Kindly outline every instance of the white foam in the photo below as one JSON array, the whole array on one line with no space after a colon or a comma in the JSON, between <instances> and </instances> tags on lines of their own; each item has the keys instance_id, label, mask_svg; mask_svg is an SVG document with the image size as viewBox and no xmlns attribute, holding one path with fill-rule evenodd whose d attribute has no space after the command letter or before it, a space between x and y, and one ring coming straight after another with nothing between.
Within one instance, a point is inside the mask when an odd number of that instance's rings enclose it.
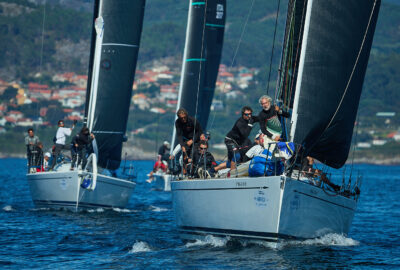
<instances>
[{"instance_id":1,"label":"white foam","mask_svg":"<svg viewBox=\"0 0 400 270\"><path fill-rule=\"evenodd\" d=\"M151 211L156 212L160 212L167 211L170 209L164 208L153 206L151 205L150 207Z\"/></svg>"},{"instance_id":2,"label":"white foam","mask_svg":"<svg viewBox=\"0 0 400 270\"><path fill-rule=\"evenodd\" d=\"M360 245L358 241L340 234L328 234L326 235L318 238L305 240L301 241L289 241L285 244L292 245L313 245L334 246L355 246Z\"/></svg>"},{"instance_id":3,"label":"white foam","mask_svg":"<svg viewBox=\"0 0 400 270\"><path fill-rule=\"evenodd\" d=\"M124 213L128 213L137 212L137 210L125 209L116 208L112 208L112 210L117 212Z\"/></svg>"},{"instance_id":4,"label":"white foam","mask_svg":"<svg viewBox=\"0 0 400 270\"><path fill-rule=\"evenodd\" d=\"M198 239L197 238L195 242L190 242L185 244L185 247L188 248L196 246L201 246L210 245L214 247L221 247L226 245L226 244L230 239L230 237L220 238L222 237L216 237L211 235L208 235L203 239L202 240Z\"/></svg>"},{"instance_id":5,"label":"white foam","mask_svg":"<svg viewBox=\"0 0 400 270\"><path fill-rule=\"evenodd\" d=\"M11 205L6 205L8 206L4 206L2 209L7 212L14 211L16 210L14 209L13 209Z\"/></svg>"},{"instance_id":6,"label":"white foam","mask_svg":"<svg viewBox=\"0 0 400 270\"><path fill-rule=\"evenodd\" d=\"M129 253L133 253L146 252L152 251L150 246L145 242L140 241L136 241L132 248L129 252Z\"/></svg>"},{"instance_id":7,"label":"white foam","mask_svg":"<svg viewBox=\"0 0 400 270\"><path fill-rule=\"evenodd\" d=\"M100 213L104 212L104 209L102 208L98 208L94 209L88 209L87 212L90 213Z\"/></svg>"}]
</instances>

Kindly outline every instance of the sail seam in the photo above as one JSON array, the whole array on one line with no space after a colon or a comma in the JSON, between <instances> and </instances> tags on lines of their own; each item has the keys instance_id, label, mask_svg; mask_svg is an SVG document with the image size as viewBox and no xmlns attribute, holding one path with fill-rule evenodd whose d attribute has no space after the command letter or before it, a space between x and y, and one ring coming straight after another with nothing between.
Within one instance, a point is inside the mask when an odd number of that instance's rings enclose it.
<instances>
[{"instance_id":1,"label":"sail seam","mask_svg":"<svg viewBox=\"0 0 400 270\"><path fill-rule=\"evenodd\" d=\"M106 46L118 46L133 47L140 47L137 45L128 44L116 43L104 43L101 45Z\"/></svg>"}]
</instances>

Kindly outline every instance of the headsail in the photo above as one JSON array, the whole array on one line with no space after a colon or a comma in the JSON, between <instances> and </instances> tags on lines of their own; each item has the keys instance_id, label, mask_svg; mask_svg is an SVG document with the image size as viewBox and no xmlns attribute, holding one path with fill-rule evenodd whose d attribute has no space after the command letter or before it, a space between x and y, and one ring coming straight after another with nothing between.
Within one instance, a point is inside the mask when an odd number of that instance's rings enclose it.
<instances>
[{"instance_id":1,"label":"headsail","mask_svg":"<svg viewBox=\"0 0 400 270\"><path fill-rule=\"evenodd\" d=\"M97 33L96 42L91 45L95 47L92 61L93 73L88 75L91 79L90 84L90 98L87 110L88 127L95 134L99 152L98 163L101 167L114 170L118 168L121 160L122 144L125 137L129 108L142 28L144 12L145 0L132 1L128 0L100 0L95 2L95 14L99 14L96 20L96 29Z\"/></svg>"},{"instance_id":2,"label":"headsail","mask_svg":"<svg viewBox=\"0 0 400 270\"><path fill-rule=\"evenodd\" d=\"M381 0L348 0L344 1L328 0L307 0L307 6L299 67L296 85L296 90L293 113L291 137L295 142L303 145L305 153L334 168L340 168L347 160L360 97Z\"/></svg>"},{"instance_id":3,"label":"headsail","mask_svg":"<svg viewBox=\"0 0 400 270\"><path fill-rule=\"evenodd\" d=\"M178 103L177 108L184 107L191 116L195 116L203 128L206 128L211 104L213 97L222 51L225 24L226 4L226 0L191 0L189 8L185 47L180 86ZM172 142L175 137L175 129Z\"/></svg>"}]
</instances>

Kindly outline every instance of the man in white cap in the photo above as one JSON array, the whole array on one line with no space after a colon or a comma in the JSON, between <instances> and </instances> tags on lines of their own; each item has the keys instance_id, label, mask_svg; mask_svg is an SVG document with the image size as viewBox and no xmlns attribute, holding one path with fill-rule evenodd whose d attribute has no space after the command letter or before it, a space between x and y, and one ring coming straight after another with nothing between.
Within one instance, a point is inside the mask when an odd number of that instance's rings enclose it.
<instances>
[{"instance_id":1,"label":"man in white cap","mask_svg":"<svg viewBox=\"0 0 400 270\"><path fill-rule=\"evenodd\" d=\"M50 152L46 152L44 155L43 166L44 170L47 170L50 162L51 154Z\"/></svg>"},{"instance_id":2,"label":"man in white cap","mask_svg":"<svg viewBox=\"0 0 400 270\"><path fill-rule=\"evenodd\" d=\"M168 161L169 155L170 145L168 141L164 141L163 145L159 148L158 154L161 158L161 160L163 160Z\"/></svg>"}]
</instances>

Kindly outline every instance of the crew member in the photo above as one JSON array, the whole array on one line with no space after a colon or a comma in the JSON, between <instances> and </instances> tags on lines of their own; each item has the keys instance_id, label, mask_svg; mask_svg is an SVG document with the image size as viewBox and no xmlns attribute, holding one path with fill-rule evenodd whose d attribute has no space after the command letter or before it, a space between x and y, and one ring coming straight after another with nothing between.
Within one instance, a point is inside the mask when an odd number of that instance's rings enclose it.
<instances>
[{"instance_id":1,"label":"crew member","mask_svg":"<svg viewBox=\"0 0 400 270\"><path fill-rule=\"evenodd\" d=\"M275 147L275 144L271 145L267 145L270 143L280 141L282 132L282 127L280 121L280 117L287 117L291 115L281 109L276 105L272 107L272 98L266 95L260 96L259 102L262 107L262 111L259 113L258 117L259 119L261 132L266 135L264 138L264 146L266 149L270 148L272 152Z\"/></svg>"},{"instance_id":2,"label":"crew member","mask_svg":"<svg viewBox=\"0 0 400 270\"><path fill-rule=\"evenodd\" d=\"M252 146L252 142L248 138L251 131L254 123L259 121L258 117L252 115L253 109L252 111L251 107L246 106L241 109L242 114L240 118L236 121L234 126L225 137L225 143L227 148L228 154L228 161L227 167L230 167L232 170L236 168L236 164L239 160L241 155L242 155Z\"/></svg>"},{"instance_id":3,"label":"crew member","mask_svg":"<svg viewBox=\"0 0 400 270\"><path fill-rule=\"evenodd\" d=\"M86 165L87 160L86 156L87 152L87 149L90 144L95 137L93 133L90 133L88 128L87 127L83 127L80 132L76 135L74 137L71 144L71 149L72 161L70 170L73 170L75 166L75 162L76 162L78 158L78 161L76 165L77 167L81 164L81 168L84 169Z\"/></svg>"},{"instance_id":4,"label":"crew member","mask_svg":"<svg viewBox=\"0 0 400 270\"><path fill-rule=\"evenodd\" d=\"M68 136L70 136L72 131L75 126L75 121L71 128L65 128L64 125L64 121L59 119L58 124L58 129L55 138L55 143L54 154L51 167L50 170L53 170L59 155L62 150L68 150L71 148L65 144L67 135Z\"/></svg>"},{"instance_id":5,"label":"crew member","mask_svg":"<svg viewBox=\"0 0 400 270\"><path fill-rule=\"evenodd\" d=\"M25 138L25 144L27 148L27 152L28 166L31 167L32 165L32 151L34 151L34 149L39 140L38 136L35 135L34 132L33 128L29 128L27 131L28 135Z\"/></svg>"},{"instance_id":6,"label":"crew member","mask_svg":"<svg viewBox=\"0 0 400 270\"><path fill-rule=\"evenodd\" d=\"M177 139L180 145L181 145L181 149L183 153L183 159L185 165L187 163L187 159L191 156L191 151L193 144L199 142L201 134L205 135L204 134L199 122L194 118L188 115L187 111L181 107L177 113L178 118L175 122L176 131Z\"/></svg>"}]
</instances>

